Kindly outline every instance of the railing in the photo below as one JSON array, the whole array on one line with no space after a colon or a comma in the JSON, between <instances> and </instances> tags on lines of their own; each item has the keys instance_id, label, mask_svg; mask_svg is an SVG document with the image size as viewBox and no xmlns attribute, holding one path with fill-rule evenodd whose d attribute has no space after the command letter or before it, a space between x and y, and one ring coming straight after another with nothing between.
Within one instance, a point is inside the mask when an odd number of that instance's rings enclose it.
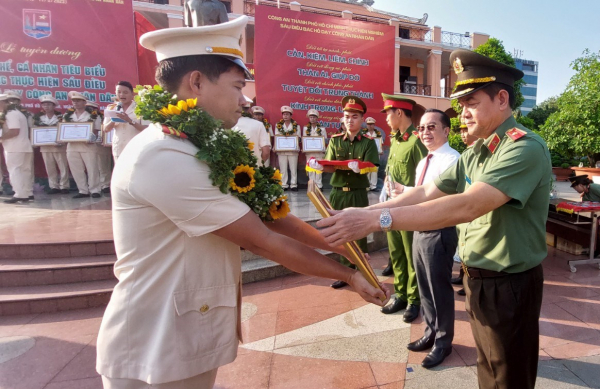
<instances>
[{"instance_id":1,"label":"railing","mask_svg":"<svg viewBox=\"0 0 600 389\"><path fill-rule=\"evenodd\" d=\"M431 85L415 84L411 84L404 82L406 83L401 83L401 89L402 93L408 94L428 96L431 96Z\"/></svg>"},{"instance_id":2,"label":"railing","mask_svg":"<svg viewBox=\"0 0 600 389\"><path fill-rule=\"evenodd\" d=\"M416 29L408 28L404 28L400 27L399 32L399 37L403 39L414 40L418 41L431 42L432 40L432 35L431 30Z\"/></svg>"},{"instance_id":3,"label":"railing","mask_svg":"<svg viewBox=\"0 0 600 389\"><path fill-rule=\"evenodd\" d=\"M467 33L463 34L444 31L442 31L441 38L442 44L447 45L458 47L467 48L471 48L471 36Z\"/></svg>"},{"instance_id":4,"label":"railing","mask_svg":"<svg viewBox=\"0 0 600 389\"><path fill-rule=\"evenodd\" d=\"M169 4L169 0L135 0L138 1L148 3L159 4L163 5L167 5ZM181 5L183 5L182 3Z\"/></svg>"}]
</instances>

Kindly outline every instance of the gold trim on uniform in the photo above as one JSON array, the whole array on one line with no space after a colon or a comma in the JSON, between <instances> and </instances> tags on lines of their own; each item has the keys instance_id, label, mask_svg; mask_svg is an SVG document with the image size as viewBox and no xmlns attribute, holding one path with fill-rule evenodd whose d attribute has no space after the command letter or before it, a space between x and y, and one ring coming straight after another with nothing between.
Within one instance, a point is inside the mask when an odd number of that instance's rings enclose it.
<instances>
[{"instance_id":1,"label":"gold trim on uniform","mask_svg":"<svg viewBox=\"0 0 600 389\"><path fill-rule=\"evenodd\" d=\"M230 48L224 47L212 47L208 46L207 48L206 46L206 51L210 53L228 54L232 54L240 56L242 58L244 57L242 51L237 49Z\"/></svg>"},{"instance_id":2,"label":"gold trim on uniform","mask_svg":"<svg viewBox=\"0 0 600 389\"><path fill-rule=\"evenodd\" d=\"M457 86L469 84L480 83L485 83L492 82L496 80L496 77L492 76L491 77L477 78L469 79L455 82L455 87Z\"/></svg>"}]
</instances>

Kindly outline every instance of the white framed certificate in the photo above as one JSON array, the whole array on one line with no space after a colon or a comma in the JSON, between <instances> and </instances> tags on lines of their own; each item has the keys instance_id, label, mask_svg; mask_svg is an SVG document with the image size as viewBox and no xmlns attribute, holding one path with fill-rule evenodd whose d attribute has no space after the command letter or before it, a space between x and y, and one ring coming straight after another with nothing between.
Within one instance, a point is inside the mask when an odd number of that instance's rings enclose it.
<instances>
[{"instance_id":1,"label":"white framed certificate","mask_svg":"<svg viewBox=\"0 0 600 389\"><path fill-rule=\"evenodd\" d=\"M54 146L58 145L57 141L57 137L58 127L31 127L31 134L30 138L33 146L35 147L40 146Z\"/></svg>"},{"instance_id":2,"label":"white framed certificate","mask_svg":"<svg viewBox=\"0 0 600 389\"><path fill-rule=\"evenodd\" d=\"M59 143L80 142L88 142L93 129L93 122L70 122L66 123L59 123L56 141Z\"/></svg>"},{"instance_id":3,"label":"white framed certificate","mask_svg":"<svg viewBox=\"0 0 600 389\"><path fill-rule=\"evenodd\" d=\"M314 152L325 152L325 142L324 137L314 136L307 136L302 138L302 146L303 152L307 153Z\"/></svg>"},{"instance_id":4,"label":"white framed certificate","mask_svg":"<svg viewBox=\"0 0 600 389\"><path fill-rule=\"evenodd\" d=\"M298 151L299 149L298 136L284 136L276 135L275 138L274 151Z\"/></svg>"},{"instance_id":5,"label":"white framed certificate","mask_svg":"<svg viewBox=\"0 0 600 389\"><path fill-rule=\"evenodd\" d=\"M373 138L374 142L375 141L379 155L383 153L382 144L382 138Z\"/></svg>"},{"instance_id":6,"label":"white framed certificate","mask_svg":"<svg viewBox=\"0 0 600 389\"><path fill-rule=\"evenodd\" d=\"M102 141L102 145L106 147L112 147L112 143L115 129L114 131L114 129L108 132L103 132L102 134L103 138Z\"/></svg>"}]
</instances>

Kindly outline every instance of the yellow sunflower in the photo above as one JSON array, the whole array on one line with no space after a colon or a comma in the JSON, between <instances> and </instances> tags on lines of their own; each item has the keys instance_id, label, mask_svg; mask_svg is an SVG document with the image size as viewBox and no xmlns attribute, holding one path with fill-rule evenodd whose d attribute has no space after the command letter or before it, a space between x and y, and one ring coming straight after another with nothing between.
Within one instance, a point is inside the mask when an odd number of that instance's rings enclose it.
<instances>
[{"instance_id":1,"label":"yellow sunflower","mask_svg":"<svg viewBox=\"0 0 600 389\"><path fill-rule=\"evenodd\" d=\"M177 108L178 108L182 111L188 112L188 106L186 100L181 100L177 102Z\"/></svg>"},{"instance_id":2,"label":"yellow sunflower","mask_svg":"<svg viewBox=\"0 0 600 389\"><path fill-rule=\"evenodd\" d=\"M282 175L278 169L276 169L272 177L273 180L280 181L280 183L282 179Z\"/></svg>"},{"instance_id":3,"label":"yellow sunflower","mask_svg":"<svg viewBox=\"0 0 600 389\"><path fill-rule=\"evenodd\" d=\"M286 200L288 196L282 196L276 200L270 205L269 209L269 213L274 220L280 219L285 217L290 211L289 205Z\"/></svg>"},{"instance_id":4,"label":"yellow sunflower","mask_svg":"<svg viewBox=\"0 0 600 389\"><path fill-rule=\"evenodd\" d=\"M187 98L186 103L189 109L192 109L196 107L197 103L197 98L193 98L195 99L188 99Z\"/></svg>"},{"instance_id":5,"label":"yellow sunflower","mask_svg":"<svg viewBox=\"0 0 600 389\"><path fill-rule=\"evenodd\" d=\"M253 189L255 185L255 180L254 176L255 172L254 168L247 165L239 165L233 170L234 178L230 178L230 185L231 189L236 191L240 193L245 193Z\"/></svg>"},{"instance_id":6,"label":"yellow sunflower","mask_svg":"<svg viewBox=\"0 0 600 389\"><path fill-rule=\"evenodd\" d=\"M168 105L167 109L170 115L178 115L181 113L181 109L177 106L171 105L173 104L168 104Z\"/></svg>"},{"instance_id":7,"label":"yellow sunflower","mask_svg":"<svg viewBox=\"0 0 600 389\"><path fill-rule=\"evenodd\" d=\"M248 149L252 151L254 147L254 143L250 141L247 141L247 145Z\"/></svg>"},{"instance_id":8,"label":"yellow sunflower","mask_svg":"<svg viewBox=\"0 0 600 389\"><path fill-rule=\"evenodd\" d=\"M164 116L168 116L170 115L170 111L165 107L162 108L162 109L157 112Z\"/></svg>"}]
</instances>

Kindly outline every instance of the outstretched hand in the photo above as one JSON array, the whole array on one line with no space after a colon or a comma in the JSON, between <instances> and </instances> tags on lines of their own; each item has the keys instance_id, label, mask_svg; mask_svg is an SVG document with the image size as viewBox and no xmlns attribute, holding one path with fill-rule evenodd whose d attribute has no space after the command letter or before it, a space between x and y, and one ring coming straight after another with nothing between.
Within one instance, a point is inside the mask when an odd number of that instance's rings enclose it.
<instances>
[{"instance_id":1,"label":"outstretched hand","mask_svg":"<svg viewBox=\"0 0 600 389\"><path fill-rule=\"evenodd\" d=\"M363 276L360 272L356 271L352 276L349 282L350 286L366 301L380 306L385 306L389 300L391 293L388 288L383 288L385 291L385 293L380 289L372 286Z\"/></svg>"},{"instance_id":2,"label":"outstretched hand","mask_svg":"<svg viewBox=\"0 0 600 389\"><path fill-rule=\"evenodd\" d=\"M332 216L327 218L324 218L317 222L321 234L329 245L336 246L366 237L371 232L376 231L379 227L379 211L375 210L369 210L358 208L348 208L342 211L338 211L328 210Z\"/></svg>"}]
</instances>

